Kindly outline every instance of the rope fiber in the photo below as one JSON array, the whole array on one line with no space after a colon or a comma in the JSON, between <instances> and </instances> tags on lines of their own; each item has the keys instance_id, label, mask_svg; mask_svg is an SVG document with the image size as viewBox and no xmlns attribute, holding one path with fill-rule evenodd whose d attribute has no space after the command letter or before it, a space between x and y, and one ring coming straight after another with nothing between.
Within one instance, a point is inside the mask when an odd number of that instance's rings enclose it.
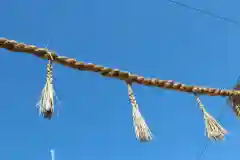
<instances>
[{"instance_id":1,"label":"rope fiber","mask_svg":"<svg viewBox=\"0 0 240 160\"><path fill-rule=\"evenodd\" d=\"M210 96L234 96L232 95L238 96L240 95L240 91L214 88L196 86L194 85L189 85L173 81L174 80L162 80L158 78L148 78L125 71L122 71L118 69L109 68L104 66L95 64L78 61L76 59L57 55L55 51L50 51L45 48L39 48L33 45L29 45L5 38L0 38L0 48L4 48L10 51L15 52L20 52L29 53L36 56L47 60L52 57L53 62L79 70L86 71L96 72L106 77L116 78L120 80L129 81L142 85L153 86L161 88L169 89L189 93L206 94ZM48 56L51 55L51 57Z\"/></svg>"}]
</instances>

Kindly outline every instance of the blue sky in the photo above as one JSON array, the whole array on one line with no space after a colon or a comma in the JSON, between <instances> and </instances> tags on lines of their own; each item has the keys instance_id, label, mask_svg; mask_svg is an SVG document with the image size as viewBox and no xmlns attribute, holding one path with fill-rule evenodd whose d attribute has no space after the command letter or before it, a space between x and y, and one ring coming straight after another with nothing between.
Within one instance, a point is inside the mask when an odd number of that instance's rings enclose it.
<instances>
[{"instance_id":1,"label":"blue sky","mask_svg":"<svg viewBox=\"0 0 240 160\"><path fill-rule=\"evenodd\" d=\"M208 140L204 135L204 123L202 114L196 104L194 97L189 94L136 85L133 87L142 113L155 136L153 142L142 144L136 141L132 125L131 108L128 99L126 86L122 81L104 78L95 73L76 71L57 64L54 67L55 88L59 101L56 106L56 114L50 122L37 114L39 110L35 107L45 83L46 61L27 54L10 52L1 48L1 83L0 142L0 159L17 160L50 160L49 148L54 148L56 152L56 160L80 159L85 160L137 160L156 159L185 160L195 160ZM2 1L0 8L2 13L0 30L1 36L41 47L47 46L61 55L77 58L79 60L99 64L132 72L149 77L158 77L162 79L171 79L190 84L195 84L221 88L231 88L239 75L238 71L239 63L239 26L178 6L167 1L151 0L68 0L43 0L39 1L29 0ZM221 123L230 133L224 142L210 144L204 152L203 160L217 159L238 159L240 124L226 103L226 98L202 96L201 100L211 114L217 118L222 114ZM198 8L203 8L216 14L240 21L239 16L239 2L235 0L230 1L204 0L180 0L182 2Z\"/></svg>"}]
</instances>

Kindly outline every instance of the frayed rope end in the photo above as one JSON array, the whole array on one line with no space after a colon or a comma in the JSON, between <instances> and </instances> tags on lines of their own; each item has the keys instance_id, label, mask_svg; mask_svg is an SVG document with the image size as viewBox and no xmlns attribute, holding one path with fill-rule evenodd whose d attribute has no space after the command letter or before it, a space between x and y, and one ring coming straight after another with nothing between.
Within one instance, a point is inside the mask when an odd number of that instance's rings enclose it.
<instances>
[{"instance_id":1,"label":"frayed rope end","mask_svg":"<svg viewBox=\"0 0 240 160\"><path fill-rule=\"evenodd\" d=\"M132 87L131 83L127 83L128 89L128 93L131 104L132 104L133 120L134 127L137 140L139 140L141 142L147 142L152 140L152 135L151 131L147 125L146 122L141 114L139 110L138 104L136 102Z\"/></svg>"},{"instance_id":2,"label":"frayed rope end","mask_svg":"<svg viewBox=\"0 0 240 160\"><path fill-rule=\"evenodd\" d=\"M42 92L39 103L38 104L40 114L44 116L44 118L51 120L49 119L51 119L54 112L54 100L55 92L54 90L52 80L53 82L52 73L52 61L49 60L49 64L47 66L47 78L46 83L42 91Z\"/></svg>"},{"instance_id":3,"label":"frayed rope end","mask_svg":"<svg viewBox=\"0 0 240 160\"><path fill-rule=\"evenodd\" d=\"M226 134L228 134L228 131L221 126L206 110L204 107L204 106L201 102L198 96L196 95L198 94L194 94L196 98L200 108L202 111L204 115L205 125L207 137L212 140L219 141L224 139Z\"/></svg>"},{"instance_id":4,"label":"frayed rope end","mask_svg":"<svg viewBox=\"0 0 240 160\"><path fill-rule=\"evenodd\" d=\"M206 133L208 137L209 138L216 141L224 140L224 139L226 135L227 133L228 135L228 131L221 126L210 114L205 111L204 112L204 116L206 128Z\"/></svg>"}]
</instances>

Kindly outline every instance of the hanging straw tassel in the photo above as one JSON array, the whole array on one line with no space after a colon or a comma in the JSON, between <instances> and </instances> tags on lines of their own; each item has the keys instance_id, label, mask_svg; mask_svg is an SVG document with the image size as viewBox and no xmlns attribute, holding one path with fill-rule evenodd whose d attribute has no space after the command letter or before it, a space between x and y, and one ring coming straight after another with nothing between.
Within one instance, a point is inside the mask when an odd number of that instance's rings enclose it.
<instances>
[{"instance_id":1,"label":"hanging straw tassel","mask_svg":"<svg viewBox=\"0 0 240 160\"><path fill-rule=\"evenodd\" d=\"M240 96L234 95L233 96L229 96L228 101L230 104L229 104L231 107L233 111L238 118L240 118ZM233 90L238 90L239 92L240 88L240 79L238 79L237 83L234 87Z\"/></svg>"},{"instance_id":2,"label":"hanging straw tassel","mask_svg":"<svg viewBox=\"0 0 240 160\"><path fill-rule=\"evenodd\" d=\"M223 128L212 116L208 113L204 107L204 106L201 102L198 96L196 95L198 94L194 94L200 107L200 108L202 111L204 115L205 125L206 129L206 133L209 139L211 139L217 141L223 140L225 135L229 132Z\"/></svg>"},{"instance_id":3,"label":"hanging straw tassel","mask_svg":"<svg viewBox=\"0 0 240 160\"><path fill-rule=\"evenodd\" d=\"M127 83L128 89L128 93L130 101L132 105L133 113L133 122L135 130L136 137L139 141L144 142L146 142L152 140L152 134L144 119L139 110L138 104L136 102L131 83Z\"/></svg>"},{"instance_id":4,"label":"hanging straw tassel","mask_svg":"<svg viewBox=\"0 0 240 160\"><path fill-rule=\"evenodd\" d=\"M54 112L54 98L55 92L53 86L53 82L52 69L53 71L52 62L52 56L50 55L51 59L50 57L49 62L47 66L47 74L46 83L42 91L42 95L41 95L39 103L38 103L40 114L42 114L44 117L45 118L50 120L51 119Z\"/></svg>"}]
</instances>

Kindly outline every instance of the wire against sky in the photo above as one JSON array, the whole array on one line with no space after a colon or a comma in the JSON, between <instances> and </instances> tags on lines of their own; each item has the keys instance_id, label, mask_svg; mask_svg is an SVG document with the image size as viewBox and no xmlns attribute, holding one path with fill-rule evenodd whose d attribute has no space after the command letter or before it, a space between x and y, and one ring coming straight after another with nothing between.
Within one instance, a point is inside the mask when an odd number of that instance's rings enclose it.
<instances>
[{"instance_id":1,"label":"wire against sky","mask_svg":"<svg viewBox=\"0 0 240 160\"><path fill-rule=\"evenodd\" d=\"M191 6L178 1L172 0L166 0L168 1L175 4L189 9L194 10L198 12L203 13L203 14L211 16L216 18L219 19L232 23L236 25L239 25L240 24L239 22L232 19L229 19L229 18L218 15L205 10L196 8Z\"/></svg>"}]
</instances>

